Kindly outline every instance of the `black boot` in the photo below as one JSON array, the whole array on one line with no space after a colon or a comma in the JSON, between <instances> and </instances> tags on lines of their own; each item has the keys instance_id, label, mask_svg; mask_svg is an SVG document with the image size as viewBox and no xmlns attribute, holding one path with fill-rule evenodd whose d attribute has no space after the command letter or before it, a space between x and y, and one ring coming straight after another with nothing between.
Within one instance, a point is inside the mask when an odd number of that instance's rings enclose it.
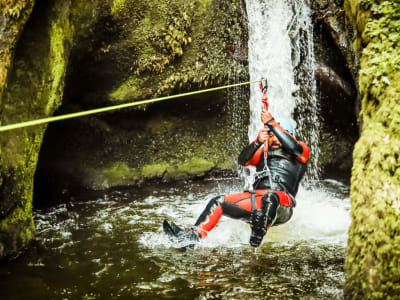
<instances>
[{"instance_id":1,"label":"black boot","mask_svg":"<svg viewBox=\"0 0 400 300\"><path fill-rule=\"evenodd\" d=\"M267 231L267 227L272 225L276 217L277 213L277 209L279 205L279 198L276 194L272 193L268 193L263 197L262 201L262 205L261 209L254 210L251 214L250 222L251 228L250 245L254 247L259 247L263 239L263 238Z\"/></svg>"},{"instance_id":2,"label":"black boot","mask_svg":"<svg viewBox=\"0 0 400 300\"><path fill-rule=\"evenodd\" d=\"M184 230L182 229L174 223L173 222L169 223L165 220L163 224L164 232L169 236L171 241L179 248L193 248L201 239L199 234L196 230L192 229L188 229Z\"/></svg>"},{"instance_id":3,"label":"black boot","mask_svg":"<svg viewBox=\"0 0 400 300\"><path fill-rule=\"evenodd\" d=\"M250 245L254 247L259 247L267 230L267 220L268 218L266 213L265 210L259 209L255 209L251 214L251 218L250 222L251 228Z\"/></svg>"}]
</instances>

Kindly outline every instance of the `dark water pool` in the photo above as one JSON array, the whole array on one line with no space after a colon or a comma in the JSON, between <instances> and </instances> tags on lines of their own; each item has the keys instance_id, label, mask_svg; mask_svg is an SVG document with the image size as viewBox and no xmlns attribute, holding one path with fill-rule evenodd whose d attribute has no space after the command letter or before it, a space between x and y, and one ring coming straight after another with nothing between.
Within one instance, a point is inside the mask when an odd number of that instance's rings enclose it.
<instances>
[{"instance_id":1,"label":"dark water pool","mask_svg":"<svg viewBox=\"0 0 400 300\"><path fill-rule=\"evenodd\" d=\"M174 249L164 237L161 224L163 219L171 219L184 226L191 225L210 198L220 193L237 192L243 190L237 179L202 181L143 188L139 190L123 190L111 192L87 201L69 203L33 212L37 228L37 236L33 245L25 254L14 261L2 264L0 268L0 279L1 299L246 299L341 299L344 280L343 265L346 247L347 231L350 221L349 213L350 207L347 187L335 181L324 181L315 186L302 187L298 195L298 205L290 222L270 230L264 239L263 245L256 251L248 245L249 225L223 217L209 237L196 248L188 251Z\"/></svg>"}]
</instances>

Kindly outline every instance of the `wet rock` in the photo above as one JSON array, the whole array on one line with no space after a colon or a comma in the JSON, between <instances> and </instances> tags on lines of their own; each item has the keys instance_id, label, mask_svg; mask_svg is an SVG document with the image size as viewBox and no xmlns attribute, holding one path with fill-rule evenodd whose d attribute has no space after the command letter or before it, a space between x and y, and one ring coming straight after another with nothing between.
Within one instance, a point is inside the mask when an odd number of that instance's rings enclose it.
<instances>
[{"instance_id":1,"label":"wet rock","mask_svg":"<svg viewBox=\"0 0 400 300\"><path fill-rule=\"evenodd\" d=\"M335 177L349 181L352 163L352 151L354 144L358 137L358 124L357 120L359 101L357 87L358 69L359 65L354 57L352 45L352 36L349 32L343 8L343 1L315 1L313 5L315 55L317 64L315 73L322 120L320 165L323 176Z\"/></svg>"},{"instance_id":2,"label":"wet rock","mask_svg":"<svg viewBox=\"0 0 400 300\"><path fill-rule=\"evenodd\" d=\"M399 276L400 246L399 236L400 162L400 108L400 70L399 66L400 50L399 20L400 14L400 3L396 1L348 1L346 3L346 12L355 30L355 51L360 58L359 89L362 100L362 109L360 115L363 122L361 135L355 146L353 154L354 161L352 172L350 197L352 221L349 233L349 241L345 265L346 279L345 298L350 299L393 299L398 297L400 291Z\"/></svg>"},{"instance_id":3,"label":"wet rock","mask_svg":"<svg viewBox=\"0 0 400 300\"><path fill-rule=\"evenodd\" d=\"M4 38L0 52L0 70L1 124L10 124L51 115L61 102L60 94L63 88L67 54L69 47L70 28L65 13L69 7L70 1L61 2L50 6L37 5L32 15L36 15L35 21L30 20L23 31L24 25L29 16L34 1L2 1L1 5L3 20L6 19L6 27L0 28ZM0 257L14 255L30 242L34 234L34 226L32 218L32 207L33 179L40 147L45 127L41 126L35 128L23 129L7 132L2 132L0 136L0 184Z\"/></svg>"}]
</instances>

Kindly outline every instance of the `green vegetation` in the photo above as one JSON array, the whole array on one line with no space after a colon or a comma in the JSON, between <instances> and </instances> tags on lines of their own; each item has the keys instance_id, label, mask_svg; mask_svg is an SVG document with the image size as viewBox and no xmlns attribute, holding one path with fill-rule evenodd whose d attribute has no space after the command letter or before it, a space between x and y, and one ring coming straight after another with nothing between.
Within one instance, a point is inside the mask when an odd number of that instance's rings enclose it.
<instances>
[{"instance_id":1,"label":"green vegetation","mask_svg":"<svg viewBox=\"0 0 400 300\"><path fill-rule=\"evenodd\" d=\"M110 94L110 98L116 101L123 101L144 99L150 95L156 96L169 94L174 91L186 91L194 88L202 88L229 83L230 76L235 69L238 74L247 74L247 70L239 63L230 57L227 51L240 43L243 33L243 21L237 13L237 3L233 2L225 5L224 10L216 10L211 6L216 5L211 0L189 2L178 0L170 7L169 3L150 1L145 16L132 34L132 41L138 50L138 59L135 63L135 73ZM225 28L222 32L219 28Z\"/></svg>"},{"instance_id":2,"label":"green vegetation","mask_svg":"<svg viewBox=\"0 0 400 300\"><path fill-rule=\"evenodd\" d=\"M215 167L214 163L211 162L201 158L195 157L190 160L189 161L178 166L178 171L189 174L190 175L205 175L205 173L210 171L211 169Z\"/></svg>"},{"instance_id":3,"label":"green vegetation","mask_svg":"<svg viewBox=\"0 0 400 300\"><path fill-rule=\"evenodd\" d=\"M124 162L114 162L110 167L103 170L103 175L105 178L109 186L113 186L126 185L130 183L134 182L140 179L140 171L133 168L131 168Z\"/></svg>"},{"instance_id":4,"label":"green vegetation","mask_svg":"<svg viewBox=\"0 0 400 300\"><path fill-rule=\"evenodd\" d=\"M63 93L65 72L71 44L72 30L69 21L68 14L66 15L62 4L47 7L39 6L39 10L49 17L41 20L41 24L33 25L29 23L21 38L18 50L15 55L13 66L8 75L8 85L3 94L4 105L2 109L2 122L8 124L52 115L54 111L61 103ZM2 148L0 160L2 183L7 182L0 193L2 209L8 212L0 221L0 232L3 237L0 241L1 257L13 254L26 245L33 237L34 228L32 215L33 179L44 132L46 126L39 126L31 128L3 133L0 138ZM37 44L31 42L31 38L36 39Z\"/></svg>"},{"instance_id":5,"label":"green vegetation","mask_svg":"<svg viewBox=\"0 0 400 300\"><path fill-rule=\"evenodd\" d=\"M145 165L142 167L141 172L143 178L162 178L166 171L169 166L167 163L160 163L162 164L157 164Z\"/></svg>"},{"instance_id":6,"label":"green vegetation","mask_svg":"<svg viewBox=\"0 0 400 300\"><path fill-rule=\"evenodd\" d=\"M377 1L371 0L355 1L347 0L346 5L347 13L358 33L354 46L361 57L361 69L359 75L359 86L362 97L362 110L360 114L363 123L361 136L355 147L353 155L354 163L352 171L351 194L353 222L350 229L348 252L345 265L347 281L346 294L350 299L397 299L400 292L400 199L400 81L400 35L398 29L400 25L400 3L392 1Z\"/></svg>"},{"instance_id":7,"label":"green vegetation","mask_svg":"<svg viewBox=\"0 0 400 300\"><path fill-rule=\"evenodd\" d=\"M116 162L107 168L103 169L102 173L103 175L103 180L105 180L108 186L113 186L130 185L141 182L146 179L162 178L171 179L187 179L192 177L203 176L215 167L214 163L201 158L195 157L186 162L175 165L169 165L168 163L152 164L144 165L140 168L129 167L127 163L123 162Z\"/></svg>"},{"instance_id":8,"label":"green vegetation","mask_svg":"<svg viewBox=\"0 0 400 300\"><path fill-rule=\"evenodd\" d=\"M111 10L111 14L113 15L117 13L123 9L125 4L125 0L113 0Z\"/></svg>"},{"instance_id":9,"label":"green vegetation","mask_svg":"<svg viewBox=\"0 0 400 300\"><path fill-rule=\"evenodd\" d=\"M0 105L3 103L2 98L3 90L6 85L9 70L11 66L16 43L23 30L24 26L30 15L35 1L33 0L14 0L12 1L0 1L0 12L2 15L4 24L7 24L7 28L1 38L2 46L0 50Z\"/></svg>"}]
</instances>

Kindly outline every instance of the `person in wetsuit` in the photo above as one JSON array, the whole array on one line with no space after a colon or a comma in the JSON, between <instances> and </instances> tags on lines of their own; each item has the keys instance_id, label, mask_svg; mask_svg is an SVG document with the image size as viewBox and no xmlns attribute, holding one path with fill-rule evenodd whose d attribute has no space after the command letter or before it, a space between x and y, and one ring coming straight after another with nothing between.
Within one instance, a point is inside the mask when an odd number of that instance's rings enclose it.
<instances>
[{"instance_id":1,"label":"person in wetsuit","mask_svg":"<svg viewBox=\"0 0 400 300\"><path fill-rule=\"evenodd\" d=\"M263 110L261 114L261 120L266 126L259 131L257 139L245 147L241 152L238 159L239 164L245 166L255 166L258 174L253 185L254 191L248 191L241 193L222 195L212 198L197 220L193 228L184 231L174 224L172 230L176 237L189 240L194 243L204 239L217 223L222 215L237 219L241 219L249 223L251 227L250 243L254 248L260 245L265 234L270 227L285 223L291 218L296 203L295 198L301 180L305 174L307 162L309 158L309 148L305 143L295 140L293 127L289 119L281 118L274 119L269 111ZM264 153L264 141L268 141L268 155L266 160L267 168L265 164Z\"/></svg>"}]
</instances>

